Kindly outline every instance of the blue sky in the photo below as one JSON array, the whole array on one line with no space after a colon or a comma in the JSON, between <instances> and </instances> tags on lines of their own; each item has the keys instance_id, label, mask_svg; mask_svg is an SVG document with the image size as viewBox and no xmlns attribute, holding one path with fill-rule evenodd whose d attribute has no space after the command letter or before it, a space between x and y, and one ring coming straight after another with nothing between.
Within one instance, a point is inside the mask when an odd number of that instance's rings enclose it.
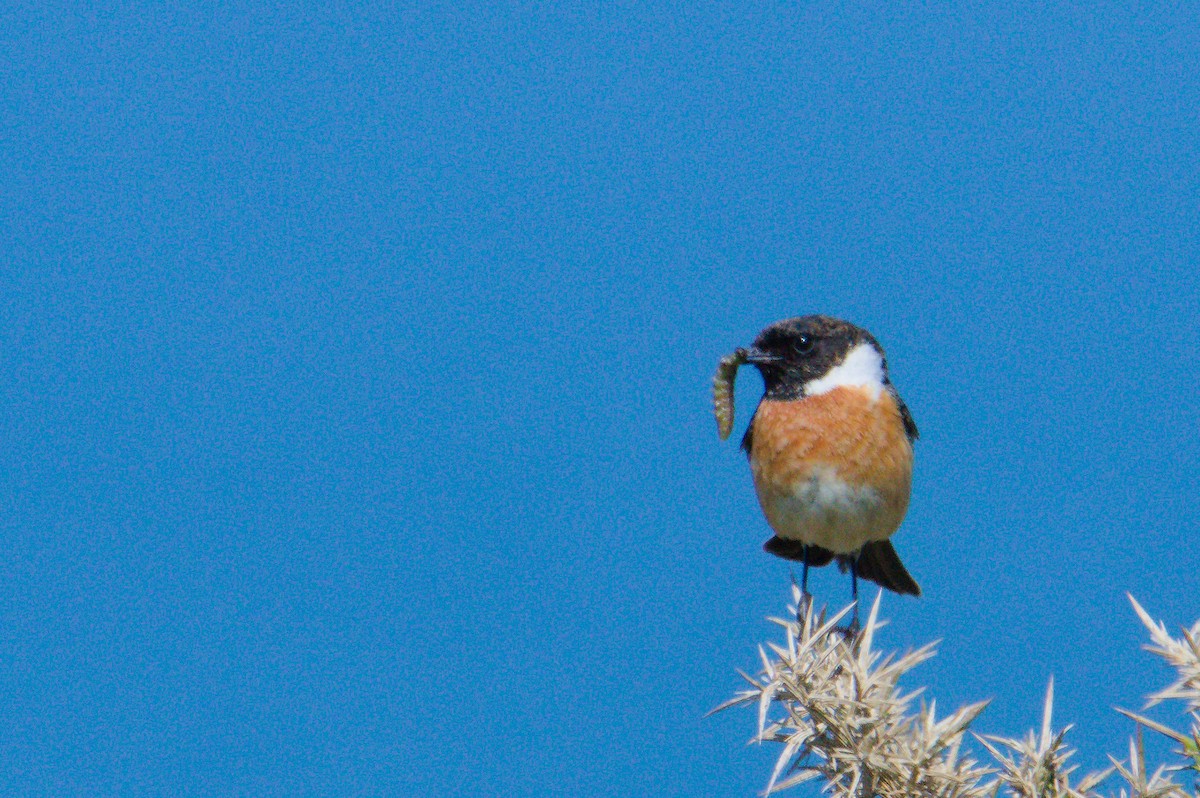
<instances>
[{"instance_id":1,"label":"blue sky","mask_svg":"<svg viewBox=\"0 0 1200 798\"><path fill-rule=\"evenodd\" d=\"M1110 706L1135 707L1169 676L1150 659L1125 592L1173 626L1200 617L1198 331L1200 296L1200 14L1168 4L623 4L224 5L12 4L3 11L0 186L3 559L0 563L0 792L33 795L750 795L765 785L774 751L747 746L753 713L703 714L735 692L787 598L791 566L759 551L767 535L736 440L718 442L707 393L717 359L778 318L823 311L867 326L887 347L893 378L921 427L912 508L894 542L926 595L884 599L885 643L902 648L941 638L941 655L913 675L946 708L992 696L979 731L1015 735L1034 725L1049 676L1085 766L1123 750L1130 727ZM738 384L739 435L762 385L749 370ZM822 600L847 601L847 579L823 571L812 585Z\"/></svg>"}]
</instances>

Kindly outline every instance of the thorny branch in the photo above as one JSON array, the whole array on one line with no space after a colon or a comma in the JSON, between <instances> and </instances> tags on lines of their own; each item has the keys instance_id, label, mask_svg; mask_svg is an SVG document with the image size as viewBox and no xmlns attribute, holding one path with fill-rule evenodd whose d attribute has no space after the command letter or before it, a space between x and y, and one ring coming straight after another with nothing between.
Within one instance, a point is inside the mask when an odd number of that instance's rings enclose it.
<instances>
[{"instance_id":1,"label":"thorny branch","mask_svg":"<svg viewBox=\"0 0 1200 798\"><path fill-rule=\"evenodd\" d=\"M1115 773L1124 783L1117 794L1126 798L1199 798L1172 780L1171 773L1189 769L1200 773L1200 622L1175 640L1130 598L1152 639L1148 649L1174 666L1180 678L1150 701L1183 700L1191 714L1192 728L1185 734L1121 709L1140 724L1177 741L1188 764L1147 773L1140 730L1126 760L1112 759L1113 768L1072 781L1076 767L1069 762L1073 752L1064 742L1068 727L1055 731L1052 723L1053 681L1047 691L1040 734L1029 733L1024 739L972 735L994 762L985 766L964 752L964 739L988 702L974 703L938 720L935 702L916 702L921 690L905 693L897 685L902 676L935 654L933 643L900 655L874 649L876 632L881 626L878 597L861 632L854 633L839 625L852 611L850 606L829 618L793 585L793 603L786 619L770 619L784 630L784 643L760 646L761 672L755 676L742 674L750 686L713 712L744 704L757 708L758 726L753 742L775 742L782 747L764 794L771 794L808 781L819 781L825 793L842 798L937 796L941 798L991 798L1002 794L1019 798L1088 798L1101 795L1096 789Z\"/></svg>"}]
</instances>

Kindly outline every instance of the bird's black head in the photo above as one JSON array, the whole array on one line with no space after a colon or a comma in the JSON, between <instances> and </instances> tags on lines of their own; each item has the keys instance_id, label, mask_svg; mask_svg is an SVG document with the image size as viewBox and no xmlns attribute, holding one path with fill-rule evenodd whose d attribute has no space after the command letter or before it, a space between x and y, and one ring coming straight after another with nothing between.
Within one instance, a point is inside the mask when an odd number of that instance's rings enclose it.
<instances>
[{"instance_id":1,"label":"bird's black head","mask_svg":"<svg viewBox=\"0 0 1200 798\"><path fill-rule=\"evenodd\" d=\"M828 316L812 315L779 321L767 327L759 334L750 348L744 351L744 359L758 368L763 377L767 399L794 399L802 397L820 381L840 366L853 371L848 377L879 385L887 385L887 372L882 348L869 332L850 323ZM856 352L853 364L848 362L848 355Z\"/></svg>"}]
</instances>

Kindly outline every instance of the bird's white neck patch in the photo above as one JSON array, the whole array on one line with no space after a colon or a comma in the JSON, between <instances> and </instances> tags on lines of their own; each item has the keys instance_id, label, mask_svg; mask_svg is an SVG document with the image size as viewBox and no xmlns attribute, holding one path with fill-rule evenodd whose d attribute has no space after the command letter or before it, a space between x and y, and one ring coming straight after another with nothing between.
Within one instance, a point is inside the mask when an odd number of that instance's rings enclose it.
<instances>
[{"instance_id":1,"label":"bird's white neck patch","mask_svg":"<svg viewBox=\"0 0 1200 798\"><path fill-rule=\"evenodd\" d=\"M882 357L876 348L869 343L864 342L857 345L849 352L841 363L831 369L823 376L805 383L804 388L805 395L810 396L826 393L838 387L857 387L865 390L876 400L884 384L884 369Z\"/></svg>"}]
</instances>

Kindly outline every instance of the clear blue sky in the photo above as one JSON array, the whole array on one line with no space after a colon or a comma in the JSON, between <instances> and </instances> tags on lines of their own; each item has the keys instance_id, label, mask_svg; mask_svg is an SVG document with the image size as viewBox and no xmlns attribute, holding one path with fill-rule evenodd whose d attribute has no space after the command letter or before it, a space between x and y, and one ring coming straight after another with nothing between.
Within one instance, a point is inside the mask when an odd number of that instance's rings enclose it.
<instances>
[{"instance_id":1,"label":"clear blue sky","mask_svg":"<svg viewBox=\"0 0 1200 798\"><path fill-rule=\"evenodd\" d=\"M0 568L0 793L34 795L751 795L765 786L773 750L749 747L754 713L702 714L734 693L787 597L791 566L759 551L768 533L735 441L718 442L707 393L717 359L777 318L821 311L867 326L887 346L893 377L921 428L913 504L895 543L926 596L884 599L890 646L944 639L939 657L913 674L943 708L993 696L979 731L1015 735L1034 725L1049 675L1086 765L1122 751L1129 725L1108 707L1135 707L1169 676L1146 655L1125 591L1173 626L1200 617L1200 404L1197 391L1200 287L1200 13L1171 3L789 4L429 4L381 11L378 4L9 4L0 14L0 253L3 556ZM844 603L847 580L825 571L814 580L820 598ZM762 384L748 371L738 387L740 431Z\"/></svg>"}]
</instances>

